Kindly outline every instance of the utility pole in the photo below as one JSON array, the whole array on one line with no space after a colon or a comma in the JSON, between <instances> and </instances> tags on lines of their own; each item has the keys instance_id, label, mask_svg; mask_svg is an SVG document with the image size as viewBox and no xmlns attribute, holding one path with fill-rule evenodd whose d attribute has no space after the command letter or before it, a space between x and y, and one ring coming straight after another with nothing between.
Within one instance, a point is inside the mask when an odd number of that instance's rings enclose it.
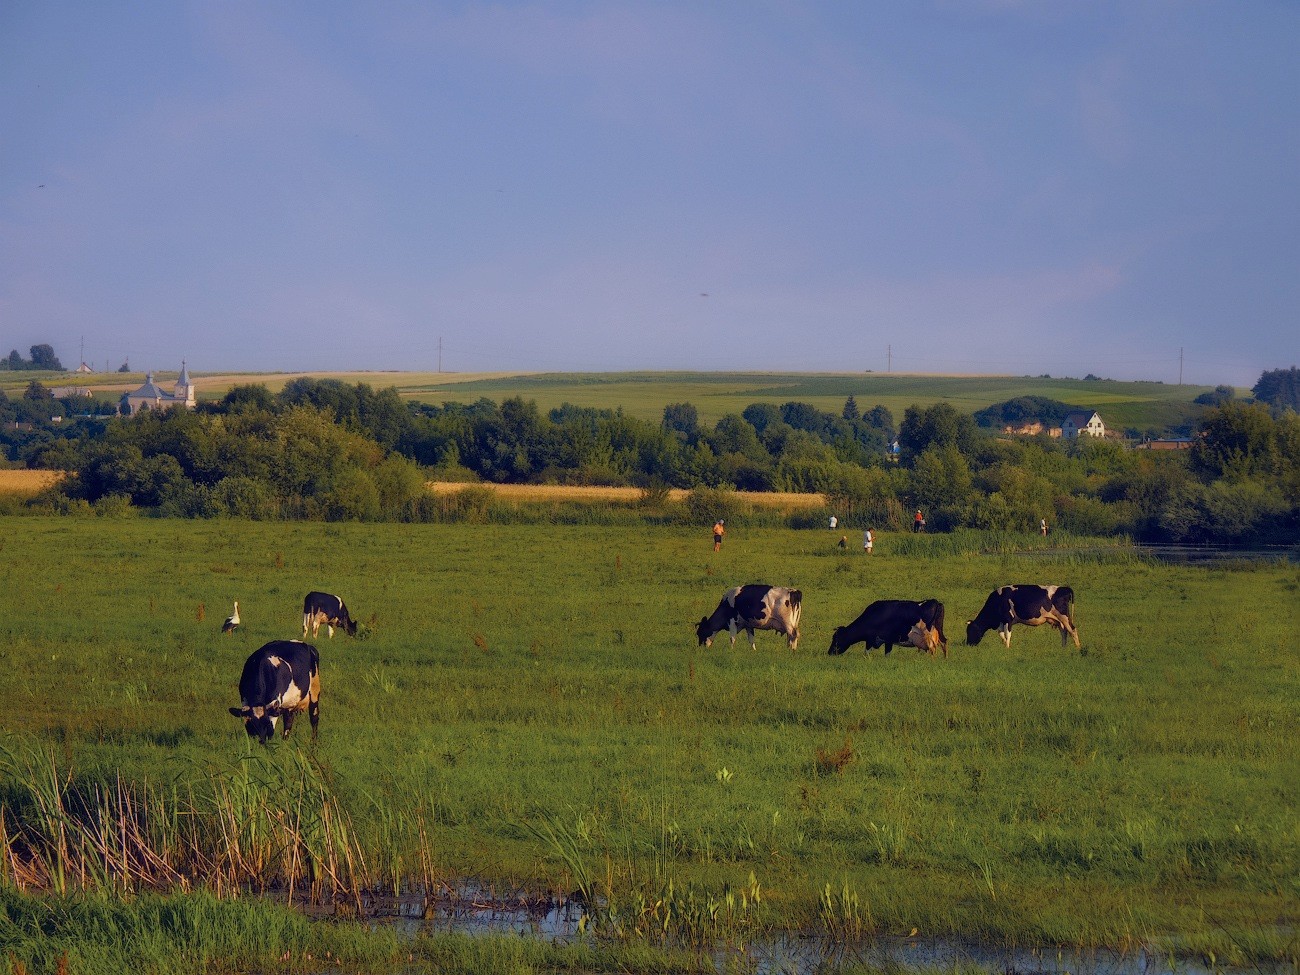
<instances>
[{"instance_id":1,"label":"utility pole","mask_svg":"<svg viewBox=\"0 0 1300 975\"><path fill-rule=\"evenodd\" d=\"M1182 347L1180 347L1179 358L1179 371L1178 384L1180 387L1183 383L1183 355L1184 351Z\"/></svg>"},{"instance_id":2,"label":"utility pole","mask_svg":"<svg viewBox=\"0 0 1300 975\"><path fill-rule=\"evenodd\" d=\"M892 343L887 346L887 374L892 372Z\"/></svg>"},{"instance_id":3,"label":"utility pole","mask_svg":"<svg viewBox=\"0 0 1300 975\"><path fill-rule=\"evenodd\" d=\"M437 372L442 373L442 337L440 336L438 340L438 363Z\"/></svg>"}]
</instances>

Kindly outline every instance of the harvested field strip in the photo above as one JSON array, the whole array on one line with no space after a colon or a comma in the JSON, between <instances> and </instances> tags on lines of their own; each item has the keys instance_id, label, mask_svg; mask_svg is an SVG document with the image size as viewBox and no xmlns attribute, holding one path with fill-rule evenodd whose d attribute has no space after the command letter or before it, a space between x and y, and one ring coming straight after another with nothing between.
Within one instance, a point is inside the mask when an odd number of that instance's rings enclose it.
<instances>
[{"instance_id":1,"label":"harvested field strip","mask_svg":"<svg viewBox=\"0 0 1300 975\"><path fill-rule=\"evenodd\" d=\"M559 501L636 503L642 495L641 489L633 487L501 484L488 483L474 484L454 482L428 482L429 489L435 493L452 493L472 487L486 487L505 500L523 502L554 502ZM827 504L822 494L802 494L782 492L758 492L736 491L735 497L747 503L757 506L792 509L815 508ZM690 493L682 489L671 489L668 496L669 501L682 502Z\"/></svg>"}]
</instances>

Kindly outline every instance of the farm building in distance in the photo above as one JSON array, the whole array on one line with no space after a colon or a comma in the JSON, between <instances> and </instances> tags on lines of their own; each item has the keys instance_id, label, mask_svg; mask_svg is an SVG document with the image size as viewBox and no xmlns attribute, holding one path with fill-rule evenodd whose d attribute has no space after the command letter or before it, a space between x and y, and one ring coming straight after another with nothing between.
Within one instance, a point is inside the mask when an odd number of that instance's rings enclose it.
<instances>
[{"instance_id":1,"label":"farm building in distance","mask_svg":"<svg viewBox=\"0 0 1300 975\"><path fill-rule=\"evenodd\" d=\"M1105 426L1097 411L1080 411L1069 413L1062 422L1061 437L1068 439L1072 439L1082 436L1105 437Z\"/></svg>"},{"instance_id":2,"label":"farm building in distance","mask_svg":"<svg viewBox=\"0 0 1300 975\"><path fill-rule=\"evenodd\" d=\"M152 373L147 374L145 383L137 390L124 394L120 402L120 412L125 415L132 415L145 408L154 409L164 409L178 407L193 409L196 403L196 390L183 361L181 371L172 393L166 392L154 383Z\"/></svg>"}]
</instances>

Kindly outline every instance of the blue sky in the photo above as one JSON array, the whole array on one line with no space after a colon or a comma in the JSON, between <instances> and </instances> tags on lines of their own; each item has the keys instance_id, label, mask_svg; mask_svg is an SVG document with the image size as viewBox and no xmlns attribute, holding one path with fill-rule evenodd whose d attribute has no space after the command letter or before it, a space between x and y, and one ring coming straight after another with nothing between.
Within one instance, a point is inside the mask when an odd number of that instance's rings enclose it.
<instances>
[{"instance_id":1,"label":"blue sky","mask_svg":"<svg viewBox=\"0 0 1300 975\"><path fill-rule=\"evenodd\" d=\"M0 354L48 341L67 366L84 354L97 367L236 369L437 369L450 371L654 369L967 372L1152 379L1185 382L1253 384L1261 371L1300 362L1300 5L1289 0L746 2L93 2L0 0Z\"/></svg>"}]
</instances>

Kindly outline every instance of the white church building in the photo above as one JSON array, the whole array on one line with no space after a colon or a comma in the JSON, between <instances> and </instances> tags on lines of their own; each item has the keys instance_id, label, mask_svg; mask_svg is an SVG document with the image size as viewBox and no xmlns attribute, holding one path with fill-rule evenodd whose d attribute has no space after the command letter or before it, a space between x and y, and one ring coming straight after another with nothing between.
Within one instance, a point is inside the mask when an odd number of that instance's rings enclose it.
<instances>
[{"instance_id":1,"label":"white church building","mask_svg":"<svg viewBox=\"0 0 1300 975\"><path fill-rule=\"evenodd\" d=\"M154 409L164 409L178 407L193 409L196 403L196 390L184 362L173 391L170 394L154 383L153 373L147 373L145 384L133 391L123 394L118 411L125 415L132 415L145 408Z\"/></svg>"}]
</instances>

